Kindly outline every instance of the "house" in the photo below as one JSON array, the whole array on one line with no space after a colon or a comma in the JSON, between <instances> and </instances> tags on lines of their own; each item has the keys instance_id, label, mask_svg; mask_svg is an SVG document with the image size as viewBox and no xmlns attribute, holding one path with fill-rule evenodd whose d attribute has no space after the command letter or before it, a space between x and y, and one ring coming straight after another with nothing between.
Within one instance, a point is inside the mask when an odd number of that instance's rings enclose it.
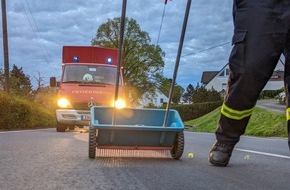
<instances>
[{"instance_id":1,"label":"house","mask_svg":"<svg viewBox=\"0 0 290 190\"><path fill-rule=\"evenodd\" d=\"M219 71L204 71L202 75L201 82L204 87L209 90L213 88L214 89L219 92L225 91L227 86L227 83L230 72L229 68L229 64L227 64ZM266 85L263 90L276 90L280 89L285 86L284 85L284 69L285 65L284 64L280 59L274 71L272 76Z\"/></svg>"},{"instance_id":2,"label":"house","mask_svg":"<svg viewBox=\"0 0 290 190\"><path fill-rule=\"evenodd\" d=\"M227 82L230 71L229 69L229 65L227 64L219 71L207 71L203 72L201 82L204 87L208 90L212 89L212 88L219 92L226 90Z\"/></svg>"},{"instance_id":3,"label":"house","mask_svg":"<svg viewBox=\"0 0 290 190\"><path fill-rule=\"evenodd\" d=\"M151 93L147 92L144 93L139 100L140 107L142 107L150 105L150 104L155 106L158 107L162 106L165 103L167 103L169 98L164 94L157 88L155 88L155 93L153 96Z\"/></svg>"}]
</instances>

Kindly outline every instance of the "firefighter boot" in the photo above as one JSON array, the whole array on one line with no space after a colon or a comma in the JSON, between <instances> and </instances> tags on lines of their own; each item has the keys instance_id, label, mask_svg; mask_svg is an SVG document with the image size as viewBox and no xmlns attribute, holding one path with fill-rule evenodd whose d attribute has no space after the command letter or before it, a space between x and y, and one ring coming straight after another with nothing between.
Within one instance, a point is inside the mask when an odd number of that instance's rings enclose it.
<instances>
[{"instance_id":1,"label":"firefighter boot","mask_svg":"<svg viewBox=\"0 0 290 190\"><path fill-rule=\"evenodd\" d=\"M209 161L212 165L216 166L225 167L228 165L232 152L234 148L234 145L223 144L216 141L213 145L210 151L209 156Z\"/></svg>"}]
</instances>

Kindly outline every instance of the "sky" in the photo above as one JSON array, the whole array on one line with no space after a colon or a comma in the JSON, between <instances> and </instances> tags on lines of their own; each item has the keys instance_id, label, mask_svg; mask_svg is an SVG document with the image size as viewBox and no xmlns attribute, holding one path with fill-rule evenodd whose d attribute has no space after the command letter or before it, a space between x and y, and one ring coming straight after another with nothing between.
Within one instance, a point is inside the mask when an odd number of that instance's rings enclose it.
<instances>
[{"instance_id":1,"label":"sky","mask_svg":"<svg viewBox=\"0 0 290 190\"><path fill-rule=\"evenodd\" d=\"M9 61L10 69L15 65L22 68L25 74L29 75L32 83L35 89L39 75L43 80L44 85L49 85L49 79L51 76L60 77L61 73L61 64L62 46L67 45L90 45L93 38L95 37L98 27L109 19L121 16L122 0L23 0L6 0L8 32ZM204 71L219 71L228 62L228 58L231 50L231 39L233 34L232 11L232 0L193 0L191 6L176 82L184 88L191 84L194 86L201 81L201 76ZM151 44L158 44L166 54L164 58L165 66L163 70L164 77L172 78L175 64L187 0L171 0L165 5L163 0L127 0L127 9L126 16L135 19L142 30L148 32L151 39ZM0 68L4 69L3 46L3 37L0 40ZM162 25L161 23L164 6L165 10ZM158 41L158 36L160 30L160 36ZM2 26L0 30L2 36Z\"/></svg>"}]
</instances>

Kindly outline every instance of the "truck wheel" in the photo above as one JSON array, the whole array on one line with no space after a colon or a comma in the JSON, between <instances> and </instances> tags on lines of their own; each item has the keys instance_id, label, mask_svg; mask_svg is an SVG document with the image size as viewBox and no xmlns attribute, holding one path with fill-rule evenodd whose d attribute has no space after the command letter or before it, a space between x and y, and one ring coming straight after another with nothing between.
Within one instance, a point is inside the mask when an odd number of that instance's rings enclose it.
<instances>
[{"instance_id":1,"label":"truck wheel","mask_svg":"<svg viewBox=\"0 0 290 190\"><path fill-rule=\"evenodd\" d=\"M89 131L89 158L91 159L95 159L96 155L96 129L95 129L90 126Z\"/></svg>"},{"instance_id":2,"label":"truck wheel","mask_svg":"<svg viewBox=\"0 0 290 190\"><path fill-rule=\"evenodd\" d=\"M65 130L67 127L66 126L61 124L58 122L57 121L57 125L56 128L57 132L65 132Z\"/></svg>"},{"instance_id":3,"label":"truck wheel","mask_svg":"<svg viewBox=\"0 0 290 190\"><path fill-rule=\"evenodd\" d=\"M170 152L171 152L171 156L175 159L179 159L182 156L184 148L184 132L177 132L176 135L173 148Z\"/></svg>"},{"instance_id":4,"label":"truck wheel","mask_svg":"<svg viewBox=\"0 0 290 190\"><path fill-rule=\"evenodd\" d=\"M74 130L76 128L73 126L69 126L69 130Z\"/></svg>"}]
</instances>

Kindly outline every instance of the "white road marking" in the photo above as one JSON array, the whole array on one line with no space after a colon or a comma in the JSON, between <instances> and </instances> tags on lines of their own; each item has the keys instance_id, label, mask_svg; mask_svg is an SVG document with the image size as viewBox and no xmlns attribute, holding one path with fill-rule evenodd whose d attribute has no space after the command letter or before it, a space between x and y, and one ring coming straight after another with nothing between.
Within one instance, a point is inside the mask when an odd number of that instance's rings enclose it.
<instances>
[{"instance_id":1,"label":"white road marking","mask_svg":"<svg viewBox=\"0 0 290 190\"><path fill-rule=\"evenodd\" d=\"M246 138L251 139L256 139L270 141L288 141L288 138L284 137L262 137L248 136L242 136L241 139L248 139Z\"/></svg>"},{"instance_id":2,"label":"white road marking","mask_svg":"<svg viewBox=\"0 0 290 190\"><path fill-rule=\"evenodd\" d=\"M1 134L14 133L29 132L38 131L44 131L54 129L52 128L48 128L46 129L40 129L30 130L26 130L12 131L0 131L0 134L3 133Z\"/></svg>"},{"instance_id":3,"label":"white road marking","mask_svg":"<svg viewBox=\"0 0 290 190\"><path fill-rule=\"evenodd\" d=\"M234 149L240 151L245 152L257 154L269 156L281 158L290 159L290 156L288 156L276 154L269 153L256 151L243 149L236 148Z\"/></svg>"}]
</instances>

